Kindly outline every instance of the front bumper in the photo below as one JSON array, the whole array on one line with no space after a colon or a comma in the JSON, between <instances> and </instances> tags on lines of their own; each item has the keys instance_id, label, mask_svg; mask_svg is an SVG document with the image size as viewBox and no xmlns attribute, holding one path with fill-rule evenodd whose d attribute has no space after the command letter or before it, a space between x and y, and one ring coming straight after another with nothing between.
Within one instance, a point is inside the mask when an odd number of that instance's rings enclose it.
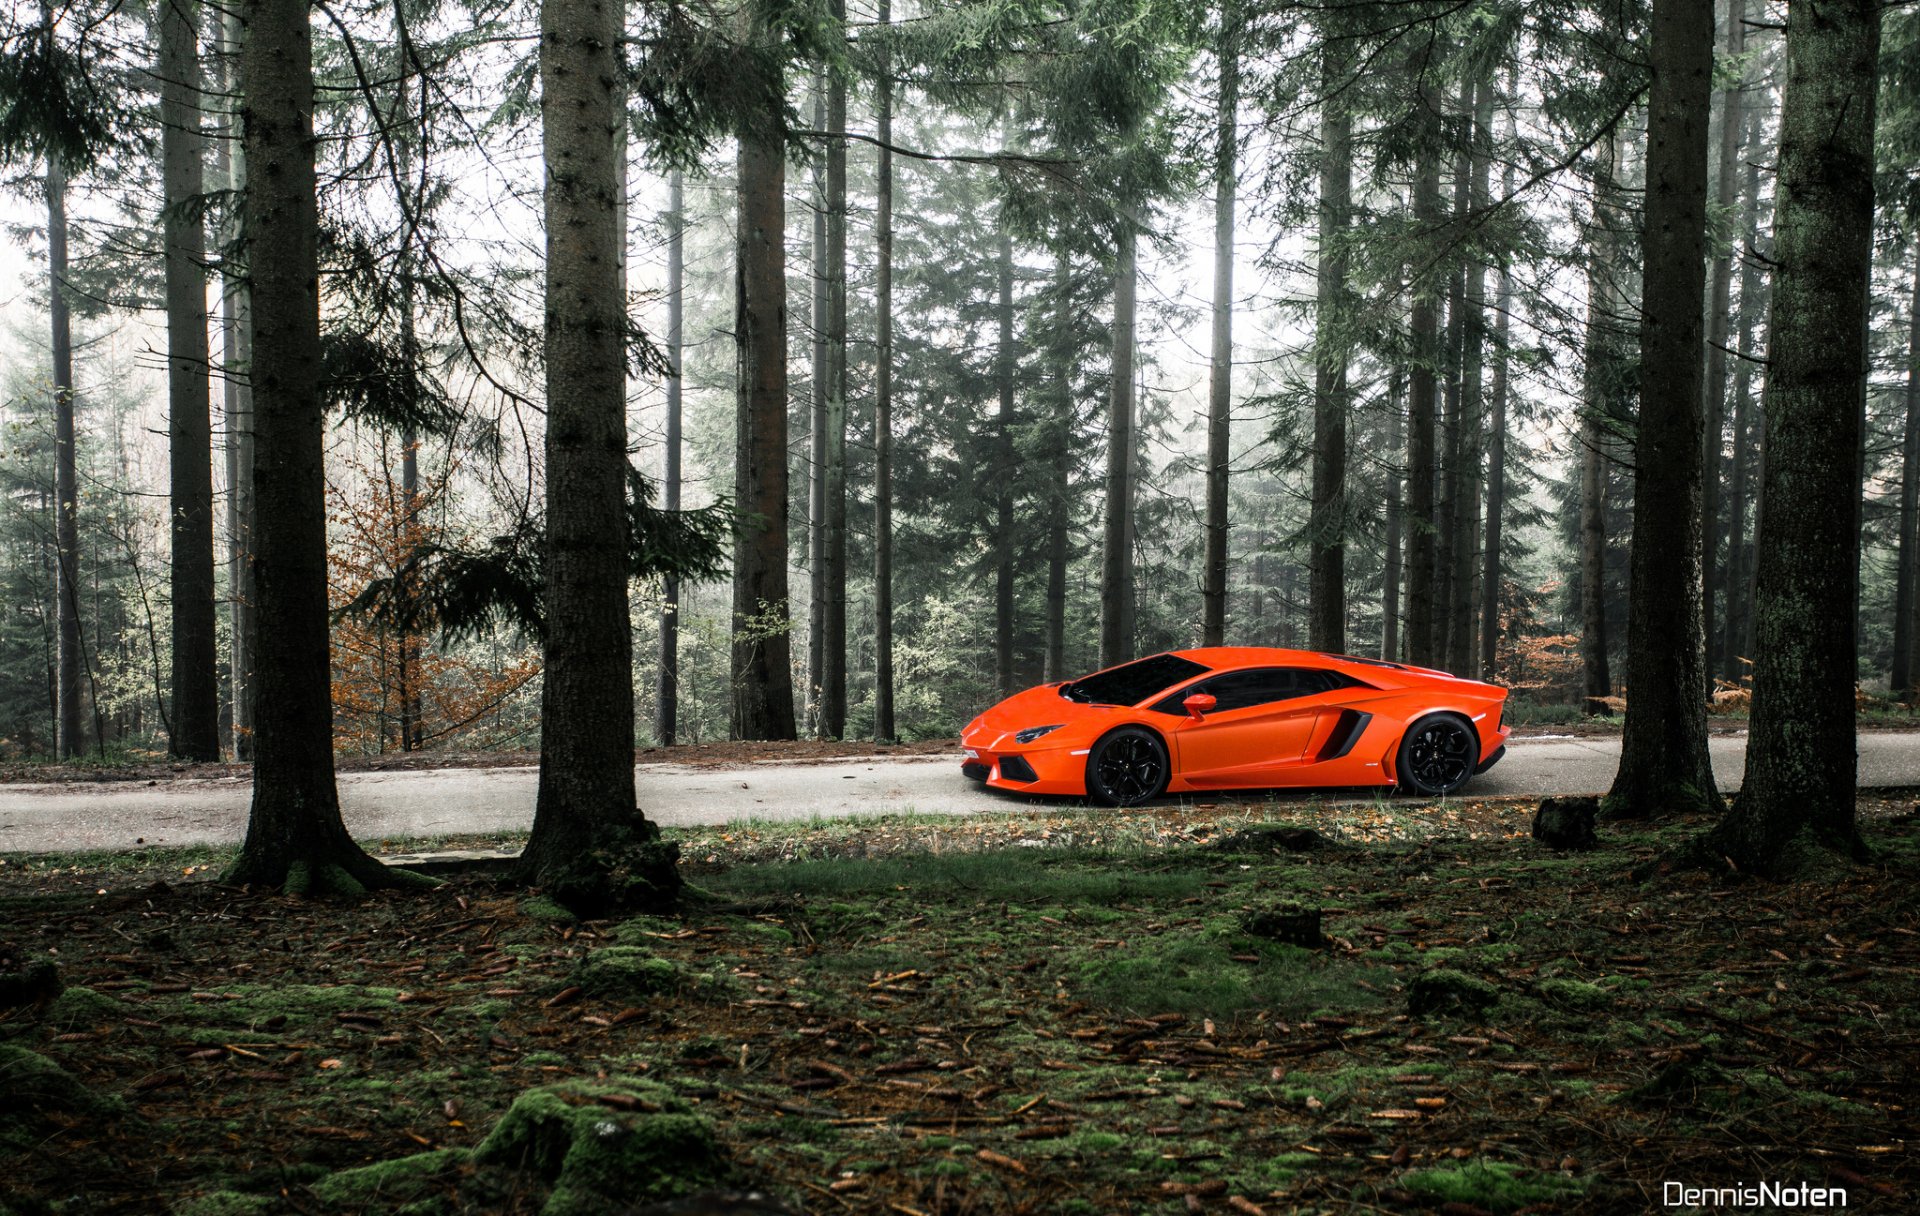
<instances>
[{"instance_id":1,"label":"front bumper","mask_svg":"<svg viewBox=\"0 0 1920 1216\"><path fill-rule=\"evenodd\" d=\"M993 788L1023 793L1085 796L1085 749L1058 747L982 746L968 743L963 751L962 775ZM1003 743L1012 743L1010 735Z\"/></svg>"}]
</instances>

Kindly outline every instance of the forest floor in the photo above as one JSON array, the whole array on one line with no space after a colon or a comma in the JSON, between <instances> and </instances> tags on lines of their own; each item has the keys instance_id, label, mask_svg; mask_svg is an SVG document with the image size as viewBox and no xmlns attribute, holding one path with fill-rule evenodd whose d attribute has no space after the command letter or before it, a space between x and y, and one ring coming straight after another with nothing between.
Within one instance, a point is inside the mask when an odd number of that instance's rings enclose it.
<instances>
[{"instance_id":1,"label":"forest floor","mask_svg":"<svg viewBox=\"0 0 1920 1216\"><path fill-rule=\"evenodd\" d=\"M1232 835L1273 812L1200 806L678 831L685 867L709 902L683 916L578 923L546 900L472 874L431 890L336 904L260 895L209 882L231 854L221 849L5 859L0 880L1 972L52 959L66 988L56 999L0 1013L0 1211L35 1213L591 1213L718 1181L766 1186L796 1212L920 1216L1003 1213L1611 1213L1659 1208L1664 1183L1840 1186L1849 1210L1911 1212L1920 1183L1910 1085L1920 1070L1920 839L1911 792L1878 791L1859 808L1876 860L1781 885L1661 867L1658 860L1701 822L1604 827L1595 852L1556 854L1528 839L1528 801L1280 809L1331 838L1326 847L1287 853ZM1317 908L1327 941L1313 950L1270 939L1253 911Z\"/></svg>"}]
</instances>

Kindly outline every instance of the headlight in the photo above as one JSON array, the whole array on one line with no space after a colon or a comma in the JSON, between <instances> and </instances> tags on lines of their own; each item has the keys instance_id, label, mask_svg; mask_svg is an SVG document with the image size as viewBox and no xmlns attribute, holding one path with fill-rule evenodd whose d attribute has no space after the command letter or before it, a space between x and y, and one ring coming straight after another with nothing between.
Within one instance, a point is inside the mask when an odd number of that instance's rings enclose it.
<instances>
[{"instance_id":1,"label":"headlight","mask_svg":"<svg viewBox=\"0 0 1920 1216\"><path fill-rule=\"evenodd\" d=\"M1022 744L1029 744L1054 731L1062 728L1060 724L1028 728L1017 732L1015 736L1016 741Z\"/></svg>"}]
</instances>

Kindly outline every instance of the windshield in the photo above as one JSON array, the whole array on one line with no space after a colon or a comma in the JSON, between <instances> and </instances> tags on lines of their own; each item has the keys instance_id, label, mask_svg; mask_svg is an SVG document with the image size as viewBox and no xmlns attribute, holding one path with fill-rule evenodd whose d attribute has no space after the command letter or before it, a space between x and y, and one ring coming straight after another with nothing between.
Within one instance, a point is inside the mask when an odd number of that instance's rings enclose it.
<instances>
[{"instance_id":1,"label":"windshield","mask_svg":"<svg viewBox=\"0 0 1920 1216\"><path fill-rule=\"evenodd\" d=\"M1205 673L1210 668L1173 654L1161 654L1108 670L1062 686L1060 694L1067 699L1084 703L1132 706L1175 685Z\"/></svg>"}]
</instances>

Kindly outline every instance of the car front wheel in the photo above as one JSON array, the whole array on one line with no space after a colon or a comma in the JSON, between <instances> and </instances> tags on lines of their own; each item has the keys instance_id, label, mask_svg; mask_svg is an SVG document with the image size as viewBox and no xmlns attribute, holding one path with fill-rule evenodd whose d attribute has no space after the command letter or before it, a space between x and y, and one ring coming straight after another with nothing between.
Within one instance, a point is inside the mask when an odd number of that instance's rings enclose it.
<instances>
[{"instance_id":1,"label":"car front wheel","mask_svg":"<svg viewBox=\"0 0 1920 1216\"><path fill-rule=\"evenodd\" d=\"M1102 738L1088 755L1086 783L1089 797L1099 804L1111 806L1133 806L1152 800L1165 789L1169 778L1168 755L1164 744L1152 732L1136 727L1124 727Z\"/></svg>"},{"instance_id":2,"label":"car front wheel","mask_svg":"<svg viewBox=\"0 0 1920 1216\"><path fill-rule=\"evenodd\" d=\"M1478 757L1478 740L1470 723L1454 714L1438 714L1419 720L1406 732L1399 749L1396 766L1401 789L1427 797L1447 796L1459 790L1473 774Z\"/></svg>"}]
</instances>

